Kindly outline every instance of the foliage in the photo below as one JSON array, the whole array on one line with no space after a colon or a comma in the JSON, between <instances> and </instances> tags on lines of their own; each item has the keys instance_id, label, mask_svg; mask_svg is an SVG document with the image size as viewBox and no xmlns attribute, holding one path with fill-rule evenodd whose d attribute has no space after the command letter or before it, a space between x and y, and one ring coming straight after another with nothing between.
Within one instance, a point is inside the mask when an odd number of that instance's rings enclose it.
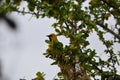
<instances>
[{"instance_id":1,"label":"foliage","mask_svg":"<svg viewBox=\"0 0 120 80\"><path fill-rule=\"evenodd\" d=\"M45 74L40 72L37 72L36 75L37 77L31 80L46 80L44 78Z\"/></svg>"},{"instance_id":2,"label":"foliage","mask_svg":"<svg viewBox=\"0 0 120 80\"><path fill-rule=\"evenodd\" d=\"M119 60L120 56L120 52L114 50L114 45L120 43L120 9L119 11L120 5L120 1L118 0L7 0L1 4L0 11L1 12L9 12L13 11L24 14L30 14L35 15L36 18L42 17L42 18L46 17L50 18L54 18L56 21L56 23L53 23L52 28L53 26L55 30L58 35L60 35L64 36L70 40L68 45L62 46L58 46L62 50L60 50L55 46L58 45L64 45L61 43L53 43L52 46L54 49L52 53L55 52L55 54L51 54L51 52L47 50L45 54L45 56L49 58L54 60L54 65L58 65L61 69L61 73L58 73L62 75L64 80L69 80L71 79L76 80L80 79L84 80L87 75L87 79L91 78L95 80L98 79L104 80L107 79L115 79L120 77L120 73L119 75L116 67L119 66L120 61ZM97 33L97 37L98 37L100 42L102 42L105 47L102 54L106 55L107 57L105 61L102 56L98 56L99 53L96 50L89 47L91 44L89 40L88 39L92 33ZM29 11L27 12L24 7L22 11L19 10L21 1L22 2L27 2L27 7ZM109 33L114 37L108 40L105 35L107 34ZM109 22L112 18L114 22L112 26L111 26ZM84 7L83 5L84 3L88 4ZM49 43L51 42L47 41L45 42ZM98 76L100 77L95 77Z\"/></svg>"},{"instance_id":3,"label":"foliage","mask_svg":"<svg viewBox=\"0 0 120 80\"><path fill-rule=\"evenodd\" d=\"M42 72L37 72L36 74L36 78L32 79L33 80L46 80L44 78L45 74L43 72L41 73ZM25 79L18 79L21 80L27 80Z\"/></svg>"}]
</instances>

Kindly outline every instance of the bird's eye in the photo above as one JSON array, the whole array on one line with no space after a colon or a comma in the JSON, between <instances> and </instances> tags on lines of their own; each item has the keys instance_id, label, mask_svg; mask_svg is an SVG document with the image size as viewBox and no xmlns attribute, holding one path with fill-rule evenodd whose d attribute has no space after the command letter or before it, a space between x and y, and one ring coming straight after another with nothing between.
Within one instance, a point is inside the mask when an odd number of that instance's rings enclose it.
<instances>
[{"instance_id":1,"label":"bird's eye","mask_svg":"<svg viewBox=\"0 0 120 80\"><path fill-rule=\"evenodd\" d=\"M52 37L52 35L49 36Z\"/></svg>"}]
</instances>

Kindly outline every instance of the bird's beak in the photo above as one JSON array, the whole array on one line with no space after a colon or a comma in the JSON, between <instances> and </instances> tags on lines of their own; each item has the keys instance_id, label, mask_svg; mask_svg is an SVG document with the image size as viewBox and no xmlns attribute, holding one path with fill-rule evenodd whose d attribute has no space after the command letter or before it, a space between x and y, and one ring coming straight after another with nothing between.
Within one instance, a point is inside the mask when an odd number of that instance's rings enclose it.
<instances>
[{"instance_id":1,"label":"bird's beak","mask_svg":"<svg viewBox=\"0 0 120 80\"><path fill-rule=\"evenodd\" d=\"M46 35L46 37L50 37L50 35Z\"/></svg>"}]
</instances>

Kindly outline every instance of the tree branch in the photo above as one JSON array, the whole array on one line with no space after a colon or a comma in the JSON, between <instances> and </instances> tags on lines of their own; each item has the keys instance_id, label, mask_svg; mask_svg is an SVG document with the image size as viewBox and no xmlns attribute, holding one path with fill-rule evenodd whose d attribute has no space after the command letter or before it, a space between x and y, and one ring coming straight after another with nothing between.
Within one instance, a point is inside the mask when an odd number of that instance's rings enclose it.
<instances>
[{"instance_id":1,"label":"tree branch","mask_svg":"<svg viewBox=\"0 0 120 80\"><path fill-rule=\"evenodd\" d=\"M115 32L105 26L103 23L97 22L97 26L98 25L104 29L105 30L109 32L113 35L120 41L120 35L115 33Z\"/></svg>"},{"instance_id":2,"label":"tree branch","mask_svg":"<svg viewBox=\"0 0 120 80\"><path fill-rule=\"evenodd\" d=\"M114 9L118 12L120 13L120 9L119 11L117 4L112 3L112 4L106 1L107 0L101 0L108 5L108 6L113 8Z\"/></svg>"},{"instance_id":3,"label":"tree branch","mask_svg":"<svg viewBox=\"0 0 120 80\"><path fill-rule=\"evenodd\" d=\"M15 11L22 14L30 14L35 15L37 13L33 12L29 12L21 11L17 10L19 11Z\"/></svg>"}]
</instances>

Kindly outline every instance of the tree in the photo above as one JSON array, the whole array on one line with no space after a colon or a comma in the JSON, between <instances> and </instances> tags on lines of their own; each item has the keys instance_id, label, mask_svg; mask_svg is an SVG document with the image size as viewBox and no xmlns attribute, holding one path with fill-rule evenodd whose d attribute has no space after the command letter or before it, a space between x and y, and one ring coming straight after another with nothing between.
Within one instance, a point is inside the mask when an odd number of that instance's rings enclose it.
<instances>
[{"instance_id":1,"label":"tree","mask_svg":"<svg viewBox=\"0 0 120 80\"><path fill-rule=\"evenodd\" d=\"M0 13L3 12L7 13L12 12L16 12L24 14L29 14L33 15L37 18L41 17L44 18L44 17L53 18L56 20L56 23L53 23L52 28L53 26L58 36L62 36L60 35L67 37L65 38L69 38L69 45L61 46L62 51L58 50L56 46L61 45L59 44L65 45L61 43L53 43L52 46L55 50L54 51L58 53L60 53L55 56L58 58L53 58L54 55L51 55L51 52L48 51L44 54L46 57L54 60L53 65L57 65L61 68L61 72L57 74L60 78L60 80L71 80L69 79L76 80L87 80L92 79L97 80L95 79L108 80L119 80L120 78L120 74L118 74L118 70L117 67L119 66L120 60L119 62L120 55L120 51L115 51L113 46L120 43L120 9L119 11L120 5L120 1L118 0L5 0L1 5L0 10L1 8ZM99 40L105 47L102 54L107 55L106 59L98 55L100 53L95 49L93 49L88 46L92 45L88 39L91 33L96 33ZM27 3L27 7L29 11L26 11L26 9L20 10L20 4L22 1ZM107 39L105 35L107 34L110 33L112 37L111 39ZM111 18L114 23L110 24L109 22ZM46 41L47 43L51 43L47 40ZM88 5L83 5L85 3ZM57 57L60 56L59 58Z\"/></svg>"}]
</instances>

